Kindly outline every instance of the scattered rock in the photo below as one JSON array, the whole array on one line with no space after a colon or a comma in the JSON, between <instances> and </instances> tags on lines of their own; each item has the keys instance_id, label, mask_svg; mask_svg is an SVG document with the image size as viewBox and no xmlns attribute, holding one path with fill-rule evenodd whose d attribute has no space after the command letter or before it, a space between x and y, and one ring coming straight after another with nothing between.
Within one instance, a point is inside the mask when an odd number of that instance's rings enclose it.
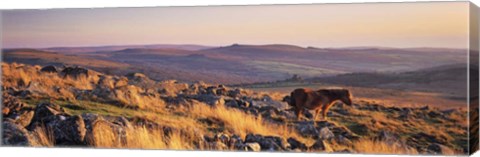
<instances>
[{"instance_id":1,"label":"scattered rock","mask_svg":"<svg viewBox=\"0 0 480 157\"><path fill-rule=\"evenodd\" d=\"M78 116L73 116L65 118L67 119L60 118L53 122L47 123L49 124L46 125L54 131L55 142L56 144L65 145L80 145L84 143L84 140L86 132L84 121L82 117L77 115Z\"/></svg>"},{"instance_id":2,"label":"scattered rock","mask_svg":"<svg viewBox=\"0 0 480 157\"><path fill-rule=\"evenodd\" d=\"M378 140L386 142L391 145L396 143L399 142L399 138L395 135L387 131L383 130L382 130L375 139Z\"/></svg>"},{"instance_id":3,"label":"scattered rock","mask_svg":"<svg viewBox=\"0 0 480 157\"><path fill-rule=\"evenodd\" d=\"M88 77L89 75L89 70L84 68L76 67L65 67L61 72L61 74L64 78L69 77L77 79L78 78L84 76L84 77Z\"/></svg>"},{"instance_id":4,"label":"scattered rock","mask_svg":"<svg viewBox=\"0 0 480 157\"><path fill-rule=\"evenodd\" d=\"M66 114L64 109L58 105L51 103L41 103L36 106L34 115L31 121L31 122L27 128L30 130L33 130L33 128L38 126L41 125L49 123L49 122L57 120L57 118L65 117L70 115ZM60 115L57 117L55 116Z\"/></svg>"},{"instance_id":5,"label":"scattered rock","mask_svg":"<svg viewBox=\"0 0 480 157\"><path fill-rule=\"evenodd\" d=\"M25 105L24 103L23 103L17 98L8 94L5 92L3 92L2 95L2 114L3 116L7 116L11 113L20 111Z\"/></svg>"},{"instance_id":6,"label":"scattered rock","mask_svg":"<svg viewBox=\"0 0 480 157\"><path fill-rule=\"evenodd\" d=\"M329 127L322 127L324 128L320 129L319 134L320 139L329 140L335 137L336 136L332 133L334 132L329 131L331 130L327 128Z\"/></svg>"},{"instance_id":7,"label":"scattered rock","mask_svg":"<svg viewBox=\"0 0 480 157\"><path fill-rule=\"evenodd\" d=\"M230 139L230 138L227 134L219 133L220 134L216 134L213 139L214 141L218 141L223 143L225 144L229 143Z\"/></svg>"},{"instance_id":8,"label":"scattered rock","mask_svg":"<svg viewBox=\"0 0 480 157\"><path fill-rule=\"evenodd\" d=\"M223 105L225 104L225 98L224 100L223 96L218 96L207 94L204 94L200 95L194 96L194 99L199 100L197 101L203 102L207 104L212 106Z\"/></svg>"},{"instance_id":9,"label":"scattered rock","mask_svg":"<svg viewBox=\"0 0 480 157\"><path fill-rule=\"evenodd\" d=\"M329 144L328 144L323 140L320 139L318 140L311 146L310 147L310 148L308 149L313 150L328 152L332 152L332 149Z\"/></svg>"},{"instance_id":10,"label":"scattered rock","mask_svg":"<svg viewBox=\"0 0 480 157\"><path fill-rule=\"evenodd\" d=\"M306 136L315 137L313 138L318 137L319 133L319 132L314 125L315 124L308 123L304 124L300 123L301 124L297 124L296 128L301 135Z\"/></svg>"},{"instance_id":11,"label":"scattered rock","mask_svg":"<svg viewBox=\"0 0 480 157\"><path fill-rule=\"evenodd\" d=\"M247 151L252 151L257 152L261 150L261 147L259 143L253 142L247 142L246 144L245 142L245 147Z\"/></svg>"},{"instance_id":12,"label":"scattered rock","mask_svg":"<svg viewBox=\"0 0 480 157\"><path fill-rule=\"evenodd\" d=\"M22 111L14 116L15 122L16 123L24 127L26 127L30 124L32 119L34 115L34 111L28 110L22 110Z\"/></svg>"},{"instance_id":13,"label":"scattered rock","mask_svg":"<svg viewBox=\"0 0 480 157\"><path fill-rule=\"evenodd\" d=\"M3 129L2 136L2 145L19 146L33 146L34 142L33 138L26 129L19 125L12 122L5 121L3 122L2 131Z\"/></svg>"},{"instance_id":14,"label":"scattered rock","mask_svg":"<svg viewBox=\"0 0 480 157\"><path fill-rule=\"evenodd\" d=\"M290 146L288 142L282 138L281 137L271 136L267 136L263 137L262 135L254 134L248 134L245 139L245 142L248 143L256 143L260 144L261 148L261 150L269 151L284 150L289 149Z\"/></svg>"},{"instance_id":15,"label":"scattered rock","mask_svg":"<svg viewBox=\"0 0 480 157\"><path fill-rule=\"evenodd\" d=\"M47 65L49 66L46 66L40 69L41 72L53 73L57 73L58 71L56 67L51 65Z\"/></svg>"},{"instance_id":16,"label":"scattered rock","mask_svg":"<svg viewBox=\"0 0 480 157\"><path fill-rule=\"evenodd\" d=\"M303 143L299 141L294 138L291 137L287 139L287 141L290 145L291 149L298 149L302 151L303 151L307 150L307 146Z\"/></svg>"},{"instance_id":17,"label":"scattered rock","mask_svg":"<svg viewBox=\"0 0 480 157\"><path fill-rule=\"evenodd\" d=\"M229 148L223 143L218 141L216 142L210 142L209 144L209 148L213 150L226 150Z\"/></svg>"},{"instance_id":18,"label":"scattered rock","mask_svg":"<svg viewBox=\"0 0 480 157\"><path fill-rule=\"evenodd\" d=\"M444 145L438 144L432 144L427 147L428 154L429 153L437 155L453 155L456 153L453 150Z\"/></svg>"}]
</instances>

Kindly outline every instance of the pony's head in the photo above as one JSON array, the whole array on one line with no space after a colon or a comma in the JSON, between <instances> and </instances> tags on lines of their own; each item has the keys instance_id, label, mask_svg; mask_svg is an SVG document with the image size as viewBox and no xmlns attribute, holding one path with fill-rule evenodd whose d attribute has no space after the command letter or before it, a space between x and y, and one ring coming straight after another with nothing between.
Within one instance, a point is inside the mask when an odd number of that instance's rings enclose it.
<instances>
[{"instance_id":1,"label":"pony's head","mask_svg":"<svg viewBox=\"0 0 480 157\"><path fill-rule=\"evenodd\" d=\"M341 101L347 105L351 106L352 104L352 96L350 92L348 91L350 90L344 89L343 88L340 92L341 95L340 100Z\"/></svg>"}]
</instances>

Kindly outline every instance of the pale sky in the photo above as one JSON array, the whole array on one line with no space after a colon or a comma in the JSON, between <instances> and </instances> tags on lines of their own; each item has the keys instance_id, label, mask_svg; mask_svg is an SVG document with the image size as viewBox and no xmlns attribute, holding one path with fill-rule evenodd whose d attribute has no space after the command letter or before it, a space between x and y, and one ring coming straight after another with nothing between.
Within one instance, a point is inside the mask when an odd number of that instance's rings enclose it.
<instances>
[{"instance_id":1,"label":"pale sky","mask_svg":"<svg viewBox=\"0 0 480 157\"><path fill-rule=\"evenodd\" d=\"M379 46L386 47L437 47L466 48L468 44L468 2L442 2L430 3L423 2L419 3L389 3L290 5L241 6L185 7L124 8L94 9L19 10L2 11L2 46L10 48L26 47L30 48L68 46L89 46L139 44L195 44L215 46L229 45L234 43L245 44L289 44L302 46L331 47Z\"/></svg>"}]
</instances>

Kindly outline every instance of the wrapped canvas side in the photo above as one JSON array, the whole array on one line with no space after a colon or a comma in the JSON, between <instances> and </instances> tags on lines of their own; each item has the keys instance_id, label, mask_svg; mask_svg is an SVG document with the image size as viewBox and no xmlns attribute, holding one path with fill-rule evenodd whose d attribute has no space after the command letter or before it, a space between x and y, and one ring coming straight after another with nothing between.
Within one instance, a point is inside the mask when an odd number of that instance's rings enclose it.
<instances>
[{"instance_id":1,"label":"wrapped canvas side","mask_svg":"<svg viewBox=\"0 0 480 157\"><path fill-rule=\"evenodd\" d=\"M478 102L479 94L479 88L478 90L479 84L479 32L478 17L479 19L478 12L479 12L478 8L475 4L471 3L470 8L470 15L469 46L469 101L468 99L469 105L469 121L470 127L469 125L470 131L469 144L470 154L472 154L479 149L479 115L478 117L479 109L479 100Z\"/></svg>"}]
</instances>

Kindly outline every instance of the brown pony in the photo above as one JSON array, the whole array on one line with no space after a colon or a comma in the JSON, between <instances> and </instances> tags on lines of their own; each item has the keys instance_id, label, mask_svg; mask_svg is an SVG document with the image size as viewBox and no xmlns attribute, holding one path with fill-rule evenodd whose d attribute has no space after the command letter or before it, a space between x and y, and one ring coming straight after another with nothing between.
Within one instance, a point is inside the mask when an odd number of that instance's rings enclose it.
<instances>
[{"instance_id":1,"label":"brown pony","mask_svg":"<svg viewBox=\"0 0 480 157\"><path fill-rule=\"evenodd\" d=\"M293 107L293 111L294 110L298 121L302 114L304 109L315 110L314 122L316 120L318 115L320 111L322 111L323 119L326 120L326 115L329 109L334 103L335 101L339 100L348 105L352 104L350 92L346 89L323 89L315 91L307 88L299 88L291 92L290 99L288 104Z\"/></svg>"}]
</instances>

